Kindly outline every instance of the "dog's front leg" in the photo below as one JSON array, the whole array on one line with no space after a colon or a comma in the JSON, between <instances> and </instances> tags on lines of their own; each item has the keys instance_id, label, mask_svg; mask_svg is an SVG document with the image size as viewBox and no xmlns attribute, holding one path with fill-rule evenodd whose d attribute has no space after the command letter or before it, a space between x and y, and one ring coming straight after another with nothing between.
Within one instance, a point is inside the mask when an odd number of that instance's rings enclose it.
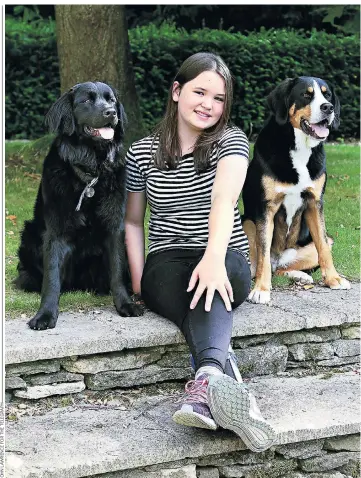
<instances>
[{"instance_id":1,"label":"dog's front leg","mask_svg":"<svg viewBox=\"0 0 361 478\"><path fill-rule=\"evenodd\" d=\"M248 300L254 303L268 303L270 300L271 280L272 276L270 250L272 242L274 227L274 217L279 207L280 206L270 205L266 209L264 219L256 221L256 239L257 259L257 263L255 281L255 285L249 295Z\"/></svg>"},{"instance_id":2,"label":"dog's front leg","mask_svg":"<svg viewBox=\"0 0 361 478\"><path fill-rule=\"evenodd\" d=\"M327 238L324 221L323 208L321 201L312 196L308 201L305 216L306 222L318 253L320 268L325 285L333 289L350 289L350 283L345 279L340 277L334 266L330 246Z\"/></svg>"},{"instance_id":3,"label":"dog's front leg","mask_svg":"<svg viewBox=\"0 0 361 478\"><path fill-rule=\"evenodd\" d=\"M124 239L124 232L110 232L105 243L109 260L110 274L110 288L112 293L114 304L118 313L122 316L128 317L129 316L133 317L142 315L143 311L142 307L132 302L124 283L125 267L126 262L125 258Z\"/></svg>"},{"instance_id":4,"label":"dog's front leg","mask_svg":"<svg viewBox=\"0 0 361 478\"><path fill-rule=\"evenodd\" d=\"M29 327L35 330L42 330L56 327L58 315L58 306L61 288L61 272L66 256L70 253L70 248L64 240L45 234L43 246L43 278L41 296L41 302L39 310L35 316L28 322Z\"/></svg>"}]
</instances>

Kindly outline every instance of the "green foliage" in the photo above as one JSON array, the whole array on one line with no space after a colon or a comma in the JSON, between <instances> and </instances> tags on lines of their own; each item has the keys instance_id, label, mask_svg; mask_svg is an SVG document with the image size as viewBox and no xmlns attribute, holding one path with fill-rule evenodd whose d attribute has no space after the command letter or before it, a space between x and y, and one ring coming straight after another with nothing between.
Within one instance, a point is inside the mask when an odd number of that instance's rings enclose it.
<instances>
[{"instance_id":1,"label":"green foliage","mask_svg":"<svg viewBox=\"0 0 361 478\"><path fill-rule=\"evenodd\" d=\"M169 87L180 64L190 55L199 51L211 51L221 55L229 67L235 79L235 92L232 113L232 121L244 129L246 133L259 131L267 114L265 97L278 83L288 77L305 75L321 77L335 86L342 105L341 126L339 130L333 137L359 137L359 44L355 37L329 34L315 31L265 30L247 35L208 29L195 30L191 34L164 23L160 28L153 25L134 29L129 32L137 87L146 128L149 129L160 120L163 114Z\"/></svg>"},{"instance_id":2,"label":"green foliage","mask_svg":"<svg viewBox=\"0 0 361 478\"><path fill-rule=\"evenodd\" d=\"M204 28L189 33L170 24L150 25L129 30L135 78L145 129L150 131L163 116L169 88L179 66L190 55L199 51L210 51L220 54L228 65L235 79L235 94L231 120L249 133L258 133L267 114L265 97L278 83L288 77L307 75L321 77L334 85L342 105L341 126L338 132L332 133L331 139L359 137L359 43L356 36L333 35L318 31L264 30L246 35ZM48 21L36 28L13 19L6 19L6 138L35 138L44 134L43 119L45 113L59 94L59 79L54 22Z\"/></svg>"},{"instance_id":3,"label":"green foliage","mask_svg":"<svg viewBox=\"0 0 361 478\"><path fill-rule=\"evenodd\" d=\"M60 94L60 82L55 33L55 21L38 21L34 24L12 19L6 20L5 45L6 58L5 65L5 98L6 138L36 138L44 135L45 130L43 125L44 117L50 106Z\"/></svg>"}]
</instances>

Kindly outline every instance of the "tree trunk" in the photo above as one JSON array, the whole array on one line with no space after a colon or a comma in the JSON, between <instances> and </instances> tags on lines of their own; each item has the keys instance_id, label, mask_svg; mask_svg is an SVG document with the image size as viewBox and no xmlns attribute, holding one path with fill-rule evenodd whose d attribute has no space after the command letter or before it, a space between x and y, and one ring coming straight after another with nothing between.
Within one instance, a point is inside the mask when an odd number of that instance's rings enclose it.
<instances>
[{"instance_id":1,"label":"tree trunk","mask_svg":"<svg viewBox=\"0 0 361 478\"><path fill-rule=\"evenodd\" d=\"M141 117L135 86L130 51L126 17L124 5L96 5L55 5L57 42L60 69L61 91L64 92L77 83L89 81L99 81L107 83L116 88L120 94L120 99L124 106L128 119L128 126L126 132L126 146L142 136L143 132Z\"/></svg>"}]
</instances>

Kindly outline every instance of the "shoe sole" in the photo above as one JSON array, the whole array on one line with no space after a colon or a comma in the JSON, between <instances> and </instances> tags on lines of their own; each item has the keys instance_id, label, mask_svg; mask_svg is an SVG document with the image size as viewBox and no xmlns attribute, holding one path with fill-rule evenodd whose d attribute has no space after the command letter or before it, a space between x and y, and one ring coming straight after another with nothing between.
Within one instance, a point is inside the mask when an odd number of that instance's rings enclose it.
<instances>
[{"instance_id":1,"label":"shoe sole","mask_svg":"<svg viewBox=\"0 0 361 478\"><path fill-rule=\"evenodd\" d=\"M195 412L189 412L178 410L174 413L172 418L174 422L178 424L187 426L192 427L202 428L212 430L217 430L218 426L213 419L206 417Z\"/></svg>"},{"instance_id":2,"label":"shoe sole","mask_svg":"<svg viewBox=\"0 0 361 478\"><path fill-rule=\"evenodd\" d=\"M272 427L263 421L254 419L250 415L250 401L248 392L243 386L224 374L223 376L210 376L207 392L208 398L208 403L213 417L216 423L223 428L231 430L240 437L249 449L255 452L261 452L269 448L275 442L276 434Z\"/></svg>"}]
</instances>

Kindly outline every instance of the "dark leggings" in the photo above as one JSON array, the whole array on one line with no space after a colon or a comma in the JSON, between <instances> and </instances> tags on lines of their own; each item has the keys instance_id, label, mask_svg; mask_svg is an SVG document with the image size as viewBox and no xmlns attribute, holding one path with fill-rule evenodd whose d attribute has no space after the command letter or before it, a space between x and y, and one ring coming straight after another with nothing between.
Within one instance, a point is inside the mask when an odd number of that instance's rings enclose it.
<instances>
[{"instance_id":1,"label":"dark leggings","mask_svg":"<svg viewBox=\"0 0 361 478\"><path fill-rule=\"evenodd\" d=\"M196 370L202 366L210 365L224 371L231 337L233 320L233 312L227 311L223 300L217 290L214 296L210 312L205 312L205 292L202 296L193 310L189 307L196 288L190 292L186 292L192 272L203 256L204 249L172 249L149 254L144 269L141 284L141 293L146 306L151 310L174 322L180 329L184 335L195 361ZM228 277L232 286L234 298L233 308L237 307L247 298L250 289L251 279L249 264L243 255L234 251L228 250L226 256L225 263Z\"/></svg>"}]
</instances>

